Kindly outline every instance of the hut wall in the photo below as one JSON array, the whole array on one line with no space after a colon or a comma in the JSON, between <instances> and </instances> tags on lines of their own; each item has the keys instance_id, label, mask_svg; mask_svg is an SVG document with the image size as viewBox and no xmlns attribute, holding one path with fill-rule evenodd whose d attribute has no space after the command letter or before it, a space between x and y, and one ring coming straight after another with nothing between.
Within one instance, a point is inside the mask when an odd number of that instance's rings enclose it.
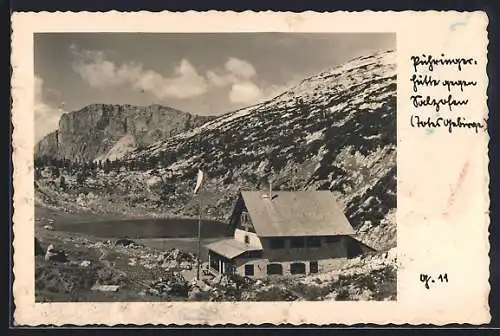
<instances>
[{"instance_id":1,"label":"hut wall","mask_svg":"<svg viewBox=\"0 0 500 336\"><path fill-rule=\"evenodd\" d=\"M262 248L262 244L260 238L254 233L245 231L238 229L236 229L234 233L234 238L235 240L245 244L245 236L249 237L248 238L248 245L253 246L260 248Z\"/></svg>"},{"instance_id":2,"label":"hut wall","mask_svg":"<svg viewBox=\"0 0 500 336\"><path fill-rule=\"evenodd\" d=\"M308 247L304 241L304 247L293 247L293 243L292 240L299 239L305 239L305 237L291 237L269 238L262 238L261 240L263 247L263 256L271 261L279 261L283 262L287 261L304 260L316 260L342 258L347 258L347 246L345 238L338 236L333 240L328 237L314 237L319 241L320 245L317 247ZM272 248L272 239L282 239L284 244L284 248Z\"/></svg>"}]
</instances>

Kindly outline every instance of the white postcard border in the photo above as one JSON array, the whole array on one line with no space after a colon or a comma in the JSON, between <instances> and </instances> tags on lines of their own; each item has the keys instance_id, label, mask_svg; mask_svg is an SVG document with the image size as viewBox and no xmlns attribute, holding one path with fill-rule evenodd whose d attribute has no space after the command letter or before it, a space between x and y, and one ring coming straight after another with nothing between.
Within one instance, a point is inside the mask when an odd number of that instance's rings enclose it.
<instances>
[{"instance_id":1,"label":"white postcard border","mask_svg":"<svg viewBox=\"0 0 500 336\"><path fill-rule=\"evenodd\" d=\"M486 323L490 318L488 305L489 283L488 232L489 218L487 134L473 136L463 133L452 138L443 132L430 139L424 132L408 127L410 55L442 51L474 57L487 64L487 16L481 12L468 13L454 12L344 12L326 13L220 12L150 13L146 12L124 13L113 11L104 13L68 12L13 13L12 58L13 132L14 230L14 286L15 320L18 325L151 324L260 324L264 323L319 324L343 323L411 324ZM33 167L34 119L32 114L34 103L33 34L38 32L363 32L397 32L398 76L398 258L400 266L398 273L398 298L396 302L257 302L219 303L210 302L148 303L34 303L34 212ZM462 189L455 195L454 205L444 218L442 198L449 192L448 186L455 183L464 162L469 162L467 179L462 182ZM449 286L426 290L418 280L419 272L448 272L452 280ZM480 84L474 91L473 113L478 116L487 115L486 99L487 77L485 66L480 75Z\"/></svg>"}]
</instances>

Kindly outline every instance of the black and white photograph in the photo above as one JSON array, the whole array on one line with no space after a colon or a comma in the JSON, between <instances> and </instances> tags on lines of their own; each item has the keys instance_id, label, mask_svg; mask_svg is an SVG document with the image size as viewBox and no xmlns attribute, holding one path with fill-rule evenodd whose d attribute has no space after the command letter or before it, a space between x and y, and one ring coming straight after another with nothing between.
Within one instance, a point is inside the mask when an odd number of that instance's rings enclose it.
<instances>
[{"instance_id":1,"label":"black and white photograph","mask_svg":"<svg viewBox=\"0 0 500 336\"><path fill-rule=\"evenodd\" d=\"M397 301L397 137L397 60L396 33L160 33L57 32L33 34L34 92L35 302L268 301Z\"/></svg>"}]
</instances>

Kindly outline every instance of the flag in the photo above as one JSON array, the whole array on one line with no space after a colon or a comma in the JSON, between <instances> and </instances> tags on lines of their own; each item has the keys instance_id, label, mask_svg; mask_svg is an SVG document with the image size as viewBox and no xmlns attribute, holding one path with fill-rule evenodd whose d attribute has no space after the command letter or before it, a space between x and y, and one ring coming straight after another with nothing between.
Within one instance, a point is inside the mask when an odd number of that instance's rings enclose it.
<instances>
[{"instance_id":1,"label":"flag","mask_svg":"<svg viewBox=\"0 0 500 336\"><path fill-rule=\"evenodd\" d=\"M202 184L203 178L203 172L200 170L198 170L197 180L195 188L193 194L195 194L196 195L198 191Z\"/></svg>"}]
</instances>

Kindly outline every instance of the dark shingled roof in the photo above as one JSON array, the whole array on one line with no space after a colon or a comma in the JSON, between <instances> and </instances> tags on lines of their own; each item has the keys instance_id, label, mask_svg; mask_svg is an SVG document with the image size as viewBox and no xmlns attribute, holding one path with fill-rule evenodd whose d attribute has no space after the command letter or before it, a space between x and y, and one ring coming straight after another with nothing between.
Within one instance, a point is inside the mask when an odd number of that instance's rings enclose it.
<instances>
[{"instance_id":1,"label":"dark shingled roof","mask_svg":"<svg viewBox=\"0 0 500 336\"><path fill-rule=\"evenodd\" d=\"M318 236L341 235L351 235L355 233L352 227L330 191L300 191L296 192L276 191L272 192L272 199L268 198L265 192L256 192L242 191L241 194L244 201L257 235L264 237L293 236Z\"/></svg>"}]
</instances>

